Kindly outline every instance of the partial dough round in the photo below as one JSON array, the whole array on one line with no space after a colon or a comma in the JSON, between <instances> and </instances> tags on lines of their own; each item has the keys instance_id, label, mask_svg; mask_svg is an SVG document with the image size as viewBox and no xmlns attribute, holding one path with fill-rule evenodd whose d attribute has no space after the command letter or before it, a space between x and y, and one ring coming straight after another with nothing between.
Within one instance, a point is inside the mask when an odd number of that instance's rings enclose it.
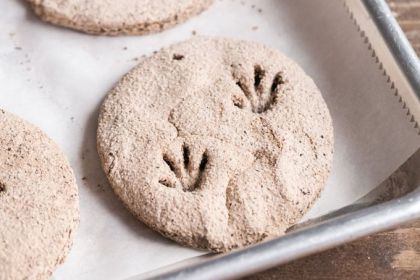
<instances>
[{"instance_id":1,"label":"partial dough round","mask_svg":"<svg viewBox=\"0 0 420 280\"><path fill-rule=\"evenodd\" d=\"M47 279L57 265L64 261L70 249L79 220L78 191L75 178L69 163L56 144L51 141L40 129L7 112L0 110L0 241L0 279Z\"/></svg>"},{"instance_id":2,"label":"partial dough round","mask_svg":"<svg viewBox=\"0 0 420 280\"><path fill-rule=\"evenodd\" d=\"M214 0L28 0L31 4L36 14L44 21L82 31L90 34L113 35L140 35L158 32L170 28L176 24L184 22L189 18L205 10Z\"/></svg>"},{"instance_id":3,"label":"partial dough round","mask_svg":"<svg viewBox=\"0 0 420 280\"><path fill-rule=\"evenodd\" d=\"M109 94L101 108L97 139L102 165L116 193L130 211L142 221L165 236L185 245L216 251L226 251L284 234L285 230L296 222L307 212L324 187L331 168L333 153L333 128L328 109L317 87L301 68L277 50L256 43L225 39L198 37L163 50L143 62L128 73Z\"/></svg>"}]
</instances>

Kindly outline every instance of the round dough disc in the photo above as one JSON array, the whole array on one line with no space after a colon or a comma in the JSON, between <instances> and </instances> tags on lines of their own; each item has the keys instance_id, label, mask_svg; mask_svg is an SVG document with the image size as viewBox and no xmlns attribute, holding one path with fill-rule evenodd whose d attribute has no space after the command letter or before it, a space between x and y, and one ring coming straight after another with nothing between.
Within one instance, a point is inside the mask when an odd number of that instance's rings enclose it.
<instances>
[{"instance_id":1,"label":"round dough disc","mask_svg":"<svg viewBox=\"0 0 420 280\"><path fill-rule=\"evenodd\" d=\"M184 22L189 18L205 10L214 0L103 0L28 0L37 15L46 22L71 28L91 34L112 35L140 35L158 32L170 28L176 24Z\"/></svg>"},{"instance_id":2,"label":"round dough disc","mask_svg":"<svg viewBox=\"0 0 420 280\"><path fill-rule=\"evenodd\" d=\"M114 190L129 210L145 223L165 236L185 245L216 251L226 251L284 234L286 229L297 222L309 209L324 187L331 168L333 155L333 130L331 117L319 90L299 66L277 50L257 43L217 38L198 37L162 50L133 69L112 89L101 108L97 139L102 165Z\"/></svg>"},{"instance_id":3,"label":"round dough disc","mask_svg":"<svg viewBox=\"0 0 420 280\"><path fill-rule=\"evenodd\" d=\"M78 190L72 170L67 160L57 145L50 140L41 130L18 117L4 111L0 109L0 225L0 279L47 279L57 265L63 262L70 249L79 220Z\"/></svg>"}]
</instances>

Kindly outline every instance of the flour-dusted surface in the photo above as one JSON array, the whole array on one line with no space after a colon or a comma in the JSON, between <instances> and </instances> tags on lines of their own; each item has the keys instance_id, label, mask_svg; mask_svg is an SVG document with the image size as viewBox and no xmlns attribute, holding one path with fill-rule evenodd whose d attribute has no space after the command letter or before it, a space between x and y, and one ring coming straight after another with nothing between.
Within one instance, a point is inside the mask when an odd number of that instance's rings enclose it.
<instances>
[{"instance_id":1,"label":"flour-dusted surface","mask_svg":"<svg viewBox=\"0 0 420 280\"><path fill-rule=\"evenodd\" d=\"M73 172L67 160L57 145L50 140L40 129L7 112L0 110L0 250L0 280L13 279L46 279L58 264L63 263L70 249L79 220L78 190Z\"/></svg>"},{"instance_id":2,"label":"flour-dusted surface","mask_svg":"<svg viewBox=\"0 0 420 280\"><path fill-rule=\"evenodd\" d=\"M169 28L178 23L182 23L190 17L199 13L209 6L214 0L103 0L28 0L31 4L36 14L44 20L51 23L71 28L92 34L113 35L140 35L158 32Z\"/></svg>"},{"instance_id":3,"label":"flour-dusted surface","mask_svg":"<svg viewBox=\"0 0 420 280\"><path fill-rule=\"evenodd\" d=\"M226 251L280 235L304 215L323 189L330 171L333 154L333 126L327 107L316 85L298 66L279 51L257 43L218 38L198 37L163 50L146 60L127 74L110 93L103 105L99 119L98 148L103 167L116 193L130 210L141 220L164 235L182 244L212 251Z\"/></svg>"},{"instance_id":4,"label":"flour-dusted surface","mask_svg":"<svg viewBox=\"0 0 420 280\"><path fill-rule=\"evenodd\" d=\"M161 48L192 37L192 30L201 35L220 36L259 42L280 50L299 64L315 82L328 105L334 124L334 164L325 189L304 219L316 217L329 211L349 204L363 196L387 178L418 148L418 132L402 107L375 60L340 1L320 0L257 0L231 1L216 1L202 14L162 33L149 36L92 36L51 25L39 20L25 1L1 0L0 6L0 80L2 87L0 94L1 107L30 121L40 128L60 146L70 162L79 184L81 220L73 247L64 264L58 266L51 279L57 280L126 279L135 275L199 255L205 252L181 246L162 236L137 220L116 197L102 169L96 150L96 134L99 109L106 95L125 73L139 63L143 55L148 56Z\"/></svg>"}]
</instances>

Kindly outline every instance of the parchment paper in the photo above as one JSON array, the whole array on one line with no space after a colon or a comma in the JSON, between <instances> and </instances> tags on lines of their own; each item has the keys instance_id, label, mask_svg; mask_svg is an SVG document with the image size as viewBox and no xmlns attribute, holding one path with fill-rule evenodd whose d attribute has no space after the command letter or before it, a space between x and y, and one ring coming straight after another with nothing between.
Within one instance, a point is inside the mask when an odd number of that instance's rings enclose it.
<instances>
[{"instance_id":1,"label":"parchment paper","mask_svg":"<svg viewBox=\"0 0 420 280\"><path fill-rule=\"evenodd\" d=\"M344 8L341 1L321 0L216 1L209 10L183 24L163 33L140 37L96 37L46 24L35 17L24 0L0 0L0 107L16 114L40 127L63 149L74 169L79 185L81 213L81 221L73 248L65 263L59 266L52 278L57 280L78 279L123 279L205 253L179 246L155 233L131 216L114 195L101 169L96 151L96 129L99 106L110 89L124 74L141 60L143 55L150 55L160 48L191 37L193 30L202 35L223 36L256 41L276 47L298 62L314 80L323 93L333 118L335 133L335 155L333 169L324 193L306 217L312 217L349 204L370 191L387 177L419 147L417 133L390 88Z\"/></svg>"}]
</instances>

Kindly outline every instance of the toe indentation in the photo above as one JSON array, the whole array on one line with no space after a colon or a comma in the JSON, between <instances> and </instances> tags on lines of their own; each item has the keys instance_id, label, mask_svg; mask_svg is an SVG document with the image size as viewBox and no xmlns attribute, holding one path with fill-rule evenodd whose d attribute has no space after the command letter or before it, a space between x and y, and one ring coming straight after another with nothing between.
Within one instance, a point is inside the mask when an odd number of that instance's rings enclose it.
<instances>
[{"instance_id":1,"label":"toe indentation","mask_svg":"<svg viewBox=\"0 0 420 280\"><path fill-rule=\"evenodd\" d=\"M201 155L201 159L198 165L198 160L194 165L194 156L198 159L200 155L194 155L189 147L185 143L178 152L179 154L175 155L170 153L164 153L162 157L169 170L168 171L166 178L161 178L158 182L163 185L170 188L177 188L177 186L182 186L182 190L186 192L191 192L201 187L203 179L208 163L208 155L206 151ZM178 160L174 159L178 157Z\"/></svg>"},{"instance_id":2,"label":"toe indentation","mask_svg":"<svg viewBox=\"0 0 420 280\"><path fill-rule=\"evenodd\" d=\"M242 65L237 66L232 63L232 76L234 81L243 93L244 97L249 102L246 102L237 98L233 98L233 105L241 109L248 109L257 114L262 113L272 108L272 106L275 102L278 93L281 86L284 82L283 78L280 72L276 73L272 81L268 81L271 75L258 64L254 65L253 78L251 79L243 73ZM251 80L253 81L253 85L251 84Z\"/></svg>"}]
</instances>

